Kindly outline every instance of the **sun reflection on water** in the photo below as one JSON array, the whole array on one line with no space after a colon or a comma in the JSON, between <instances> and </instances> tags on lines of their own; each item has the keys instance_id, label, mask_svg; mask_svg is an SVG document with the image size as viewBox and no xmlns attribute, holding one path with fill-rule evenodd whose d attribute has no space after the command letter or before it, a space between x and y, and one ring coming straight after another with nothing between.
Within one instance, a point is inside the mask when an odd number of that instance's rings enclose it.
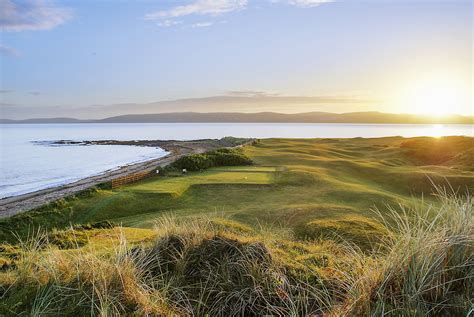
<instances>
[{"instance_id":1,"label":"sun reflection on water","mask_svg":"<svg viewBox=\"0 0 474 317\"><path fill-rule=\"evenodd\" d=\"M444 126L441 124L434 124L432 127L431 132L431 136L438 138L444 135L445 134L444 130Z\"/></svg>"}]
</instances>

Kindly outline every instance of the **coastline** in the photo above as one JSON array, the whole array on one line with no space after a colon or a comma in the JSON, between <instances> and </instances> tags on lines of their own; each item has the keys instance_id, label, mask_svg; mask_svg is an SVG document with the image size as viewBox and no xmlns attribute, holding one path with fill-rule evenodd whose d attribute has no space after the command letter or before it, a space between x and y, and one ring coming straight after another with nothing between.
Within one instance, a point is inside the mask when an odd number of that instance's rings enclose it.
<instances>
[{"instance_id":1,"label":"coastline","mask_svg":"<svg viewBox=\"0 0 474 317\"><path fill-rule=\"evenodd\" d=\"M161 140L125 141L103 140L105 141L87 141L83 144L78 144L77 146L87 145L88 143L101 144L109 144L139 146L152 146L161 148L169 153L164 156L140 162L130 164L107 170L102 173L81 179L73 182L36 191L0 199L0 218L8 217L40 207L46 204L75 194L103 183L107 183L117 178L140 172L150 172L158 166L166 166L181 157L193 153L201 153L218 148L237 146L223 139L218 140L212 139L202 139L204 140L184 141L169 140L165 141ZM61 140L56 144L65 144L66 140Z\"/></svg>"}]
</instances>

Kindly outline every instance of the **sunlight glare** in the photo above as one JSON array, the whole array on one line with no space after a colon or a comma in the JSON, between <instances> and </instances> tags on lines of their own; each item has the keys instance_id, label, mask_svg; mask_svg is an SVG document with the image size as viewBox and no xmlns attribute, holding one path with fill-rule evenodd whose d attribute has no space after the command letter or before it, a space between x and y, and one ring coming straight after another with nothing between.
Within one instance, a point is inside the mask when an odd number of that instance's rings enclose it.
<instances>
[{"instance_id":1,"label":"sunlight glare","mask_svg":"<svg viewBox=\"0 0 474 317\"><path fill-rule=\"evenodd\" d=\"M462 113L463 111L463 107L466 103L469 92L460 81L446 78L435 78L437 79L432 79L420 81L412 85L405 95L403 96L401 101L404 109L405 107L409 112L422 115L437 116L439 117L451 114Z\"/></svg>"}]
</instances>

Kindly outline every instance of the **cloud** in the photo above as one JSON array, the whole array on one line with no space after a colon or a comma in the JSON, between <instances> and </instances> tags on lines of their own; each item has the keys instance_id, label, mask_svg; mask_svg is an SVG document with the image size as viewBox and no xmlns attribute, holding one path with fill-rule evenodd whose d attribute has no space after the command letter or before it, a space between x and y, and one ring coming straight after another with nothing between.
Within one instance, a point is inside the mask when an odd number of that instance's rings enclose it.
<instances>
[{"instance_id":1,"label":"cloud","mask_svg":"<svg viewBox=\"0 0 474 317\"><path fill-rule=\"evenodd\" d=\"M190 26L193 28L199 28L212 26L215 23L211 22L197 22L199 23L195 23Z\"/></svg>"},{"instance_id":2,"label":"cloud","mask_svg":"<svg viewBox=\"0 0 474 317\"><path fill-rule=\"evenodd\" d=\"M287 4L296 6L300 8L307 8L316 7L322 4L327 3L335 2L337 0L268 0L272 3L287 3Z\"/></svg>"},{"instance_id":3,"label":"cloud","mask_svg":"<svg viewBox=\"0 0 474 317\"><path fill-rule=\"evenodd\" d=\"M197 14L198 15L209 15L214 16L234 11L245 9L247 5L248 1L246 0L197 0L192 3L187 5L177 6L167 10L163 10L150 13L145 16L145 19L151 20L156 19L170 18L174 18Z\"/></svg>"},{"instance_id":4,"label":"cloud","mask_svg":"<svg viewBox=\"0 0 474 317\"><path fill-rule=\"evenodd\" d=\"M215 17L223 14L242 10L247 8L249 0L194 0L188 4L172 7L166 10L161 10L149 13L145 15L145 20L162 20L157 25L161 27L170 27L179 24L184 24L183 21L177 21L176 18L181 18L186 16L197 15ZM271 3L285 3L302 8L309 8L318 6L324 3L334 2L336 0L266 0ZM197 22L188 26L193 28L208 27L214 24L214 22ZM222 21L218 23L224 23L227 21Z\"/></svg>"},{"instance_id":5,"label":"cloud","mask_svg":"<svg viewBox=\"0 0 474 317\"><path fill-rule=\"evenodd\" d=\"M297 95L286 95L277 93L255 90L238 90L236 91L229 91L224 95L231 98L238 97L245 97L249 100L254 100L255 102L263 104L267 102L276 106L280 103L285 103L297 105L312 104L316 105L355 104L369 104L383 101L381 99L369 93L362 93L353 92L342 94L315 95L311 96Z\"/></svg>"},{"instance_id":6,"label":"cloud","mask_svg":"<svg viewBox=\"0 0 474 317\"><path fill-rule=\"evenodd\" d=\"M42 94L42 93L38 91L32 91L28 93L31 95L36 96L38 96Z\"/></svg>"},{"instance_id":7,"label":"cloud","mask_svg":"<svg viewBox=\"0 0 474 317\"><path fill-rule=\"evenodd\" d=\"M56 6L52 0L28 0L24 1L4 0L0 0L0 28L7 31L47 30L51 29L66 22L72 18L72 10L68 8Z\"/></svg>"},{"instance_id":8,"label":"cloud","mask_svg":"<svg viewBox=\"0 0 474 317\"><path fill-rule=\"evenodd\" d=\"M163 21L158 23L157 25L161 27L169 27L177 25L182 24L182 21L170 20L165 20Z\"/></svg>"},{"instance_id":9,"label":"cloud","mask_svg":"<svg viewBox=\"0 0 474 317\"><path fill-rule=\"evenodd\" d=\"M326 3L334 2L334 0L289 0L288 2L289 4L304 8L315 7L320 5Z\"/></svg>"},{"instance_id":10,"label":"cloud","mask_svg":"<svg viewBox=\"0 0 474 317\"><path fill-rule=\"evenodd\" d=\"M231 96L244 97L275 97L280 95L276 93L271 93L263 91L241 90L243 91L229 91L228 90L227 95Z\"/></svg>"},{"instance_id":11,"label":"cloud","mask_svg":"<svg viewBox=\"0 0 474 317\"><path fill-rule=\"evenodd\" d=\"M0 92L0 94L4 94L13 93L14 91L15 90L7 89L1 89Z\"/></svg>"},{"instance_id":12,"label":"cloud","mask_svg":"<svg viewBox=\"0 0 474 317\"><path fill-rule=\"evenodd\" d=\"M0 55L6 56L9 57L19 57L20 55L19 51L14 48L4 45L0 45Z\"/></svg>"}]
</instances>

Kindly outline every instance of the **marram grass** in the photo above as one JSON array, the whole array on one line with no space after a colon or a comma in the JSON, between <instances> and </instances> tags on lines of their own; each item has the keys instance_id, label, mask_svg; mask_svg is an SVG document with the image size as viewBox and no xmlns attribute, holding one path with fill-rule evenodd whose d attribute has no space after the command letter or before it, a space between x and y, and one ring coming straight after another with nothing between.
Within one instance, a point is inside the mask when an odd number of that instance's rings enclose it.
<instances>
[{"instance_id":1,"label":"marram grass","mask_svg":"<svg viewBox=\"0 0 474 317\"><path fill-rule=\"evenodd\" d=\"M157 219L154 231L148 230L133 232L128 228L98 229L72 229L61 232L62 236L77 236L81 244L60 247L51 240L51 233L37 232L20 243L10 246L11 264L5 266L0 275L1 294L0 311L1 315L57 316L263 316L464 316L472 312L474 265L474 247L472 198L438 190L439 204L420 203L410 208L400 207L376 212L380 221L373 225L384 227L385 234L375 241L371 240L372 247L362 249L355 241L323 237L313 240L299 240L288 231L265 227L254 229L229 219L221 218L178 218L167 216ZM84 242L85 234L89 240Z\"/></svg>"}]
</instances>

